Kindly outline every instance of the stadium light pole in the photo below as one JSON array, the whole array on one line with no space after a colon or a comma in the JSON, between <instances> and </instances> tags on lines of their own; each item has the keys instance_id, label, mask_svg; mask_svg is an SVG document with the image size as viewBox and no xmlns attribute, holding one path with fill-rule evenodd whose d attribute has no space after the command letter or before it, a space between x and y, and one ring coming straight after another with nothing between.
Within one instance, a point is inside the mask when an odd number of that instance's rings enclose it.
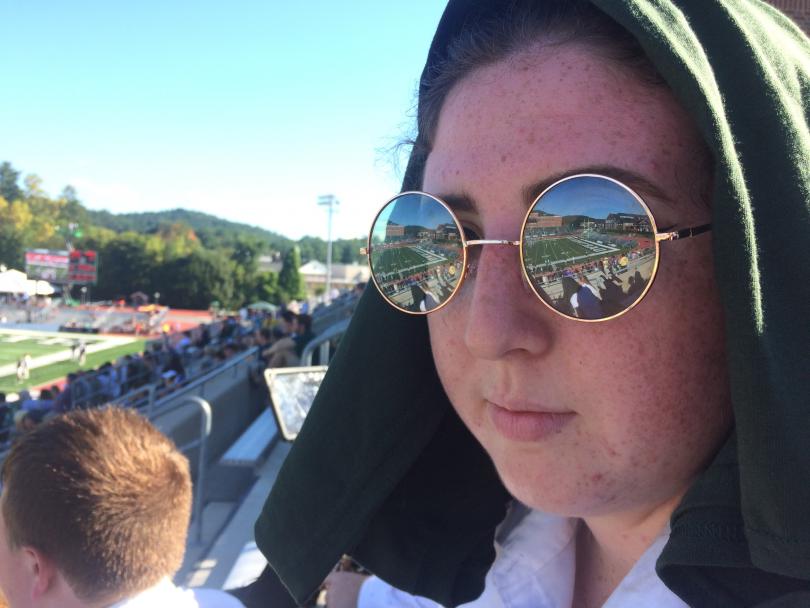
<instances>
[{"instance_id":1,"label":"stadium light pole","mask_svg":"<svg viewBox=\"0 0 810 608\"><path fill-rule=\"evenodd\" d=\"M327 206L328 218L327 260L327 265L325 287L325 302L328 303L330 298L331 284L332 260L332 224L334 208L340 204L338 200L333 194L323 195L318 197L318 206Z\"/></svg>"}]
</instances>

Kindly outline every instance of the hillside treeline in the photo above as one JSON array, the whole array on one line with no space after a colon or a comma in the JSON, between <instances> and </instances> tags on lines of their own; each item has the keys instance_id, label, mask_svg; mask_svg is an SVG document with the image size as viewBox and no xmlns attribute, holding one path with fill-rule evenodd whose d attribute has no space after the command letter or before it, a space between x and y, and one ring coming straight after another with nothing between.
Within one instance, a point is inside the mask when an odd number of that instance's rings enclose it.
<instances>
[{"instance_id":1,"label":"hillside treeline","mask_svg":"<svg viewBox=\"0 0 810 608\"><path fill-rule=\"evenodd\" d=\"M202 213L180 209L156 213L116 214L85 209L74 189L68 186L55 198L43 192L41 179L29 174L23 179L9 162L0 165L0 264L19 269L24 268L24 251L31 248L65 249L67 241L75 248L97 250L100 259L98 285L91 287L92 299L117 299L138 291L149 294L160 293L160 302L178 307L205 308L215 301L228 308L234 308L258 299L279 303L302 297L302 286L297 270L298 265L311 259L326 260L326 243L322 239L306 237L296 242L276 233L251 226L230 222ZM357 261L362 239L336 241L333 246L333 261L346 263ZM283 257L286 268L279 274L258 271L258 257L264 254Z\"/></svg>"}]
</instances>

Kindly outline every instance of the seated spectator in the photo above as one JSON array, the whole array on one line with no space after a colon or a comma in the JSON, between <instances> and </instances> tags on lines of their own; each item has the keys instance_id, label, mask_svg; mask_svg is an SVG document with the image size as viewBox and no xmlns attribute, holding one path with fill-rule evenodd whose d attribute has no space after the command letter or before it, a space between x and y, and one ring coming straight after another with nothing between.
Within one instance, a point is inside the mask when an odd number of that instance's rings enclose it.
<instances>
[{"instance_id":1,"label":"seated spectator","mask_svg":"<svg viewBox=\"0 0 810 608\"><path fill-rule=\"evenodd\" d=\"M288 336L293 333L296 319L296 314L290 310L283 310L280 314L277 324L278 327L282 336Z\"/></svg>"},{"instance_id":2,"label":"seated spectator","mask_svg":"<svg viewBox=\"0 0 810 608\"><path fill-rule=\"evenodd\" d=\"M31 430L42 422L47 412L38 409L26 410L20 409L14 413L13 417L14 427L14 432L18 435L23 434Z\"/></svg>"},{"instance_id":3,"label":"seated spectator","mask_svg":"<svg viewBox=\"0 0 810 608\"><path fill-rule=\"evenodd\" d=\"M267 367L287 367L299 365L305 347L315 336L311 329L312 317L307 314L294 315L290 313L288 316L291 320L288 325L291 334L276 339L271 346L261 351L260 358L266 362ZM282 314L282 319L287 323L285 315L288 311Z\"/></svg>"},{"instance_id":4,"label":"seated spectator","mask_svg":"<svg viewBox=\"0 0 810 608\"><path fill-rule=\"evenodd\" d=\"M146 420L130 410L107 408L72 412L47 421L21 437L12 448L2 467L2 494L0 498L0 586L11 608L67 607L74 608L93 608L113 605L117 608L236 608L243 605L231 595L215 590L186 590L176 587L170 580L182 562L191 504L191 484L187 460L172 443Z\"/></svg>"},{"instance_id":5,"label":"seated spectator","mask_svg":"<svg viewBox=\"0 0 810 608\"><path fill-rule=\"evenodd\" d=\"M180 382L186 378L186 371L180 356L174 349L170 353L169 360L164 368L164 372L172 371L175 373L177 381Z\"/></svg>"},{"instance_id":6,"label":"seated spectator","mask_svg":"<svg viewBox=\"0 0 810 608\"><path fill-rule=\"evenodd\" d=\"M73 385L77 378L77 374L72 372L67 375L67 380L63 390L57 397L55 401L55 410L58 412L67 412L73 408Z\"/></svg>"},{"instance_id":7,"label":"seated spectator","mask_svg":"<svg viewBox=\"0 0 810 608\"><path fill-rule=\"evenodd\" d=\"M13 409L6 401L6 394L0 391L0 441L6 441L9 437L9 433L10 429L13 425Z\"/></svg>"},{"instance_id":8,"label":"seated spectator","mask_svg":"<svg viewBox=\"0 0 810 608\"><path fill-rule=\"evenodd\" d=\"M50 412L54 407L53 397L50 389L43 389L40 393L39 398L37 399L32 398L30 392L26 390L20 391L19 397L20 410L28 412L31 411L40 411L44 413Z\"/></svg>"},{"instance_id":9,"label":"seated spectator","mask_svg":"<svg viewBox=\"0 0 810 608\"><path fill-rule=\"evenodd\" d=\"M312 317L307 314L299 314L296 319L293 340L295 343L295 350L296 354L300 360L300 358L307 343L311 341L315 336L311 329L312 323Z\"/></svg>"}]
</instances>

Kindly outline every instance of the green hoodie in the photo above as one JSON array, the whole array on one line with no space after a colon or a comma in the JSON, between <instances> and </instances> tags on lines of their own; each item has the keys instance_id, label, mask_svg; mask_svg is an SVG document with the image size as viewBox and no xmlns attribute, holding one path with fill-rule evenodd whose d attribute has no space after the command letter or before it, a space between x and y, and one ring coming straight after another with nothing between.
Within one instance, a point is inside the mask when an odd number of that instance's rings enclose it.
<instances>
[{"instance_id":1,"label":"green hoodie","mask_svg":"<svg viewBox=\"0 0 810 608\"><path fill-rule=\"evenodd\" d=\"M712 206L716 275L725 308L735 431L671 516L671 537L657 564L658 575L691 606L810 606L810 301L810 159L810 41L781 13L759 0L591 0L635 36L694 121L714 155L716 169ZM257 543L293 595L303 601L345 552L396 587L452 606L478 597L494 555L493 536L510 500L486 454L455 415L440 385L432 360L425 319L397 313L369 288L329 370L308 419L285 464L256 525ZM430 50L426 70L442 57L448 43L463 25L505 5L497 0L450 0ZM424 159L412 156L403 188L419 187Z\"/></svg>"}]
</instances>

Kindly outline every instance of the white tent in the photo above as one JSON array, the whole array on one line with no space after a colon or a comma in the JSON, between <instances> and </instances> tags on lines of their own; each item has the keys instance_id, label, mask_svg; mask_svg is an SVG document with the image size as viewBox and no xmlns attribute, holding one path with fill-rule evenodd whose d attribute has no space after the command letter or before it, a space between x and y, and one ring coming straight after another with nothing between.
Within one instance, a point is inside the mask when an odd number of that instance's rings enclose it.
<instances>
[{"instance_id":1,"label":"white tent","mask_svg":"<svg viewBox=\"0 0 810 608\"><path fill-rule=\"evenodd\" d=\"M25 282L27 283L27 293L30 295L36 295L45 296L54 294L55 290L51 284L43 280L37 280L29 279Z\"/></svg>"},{"instance_id":2,"label":"white tent","mask_svg":"<svg viewBox=\"0 0 810 608\"><path fill-rule=\"evenodd\" d=\"M0 273L0 293L28 293L27 275L20 271L11 269L4 272Z\"/></svg>"}]
</instances>

